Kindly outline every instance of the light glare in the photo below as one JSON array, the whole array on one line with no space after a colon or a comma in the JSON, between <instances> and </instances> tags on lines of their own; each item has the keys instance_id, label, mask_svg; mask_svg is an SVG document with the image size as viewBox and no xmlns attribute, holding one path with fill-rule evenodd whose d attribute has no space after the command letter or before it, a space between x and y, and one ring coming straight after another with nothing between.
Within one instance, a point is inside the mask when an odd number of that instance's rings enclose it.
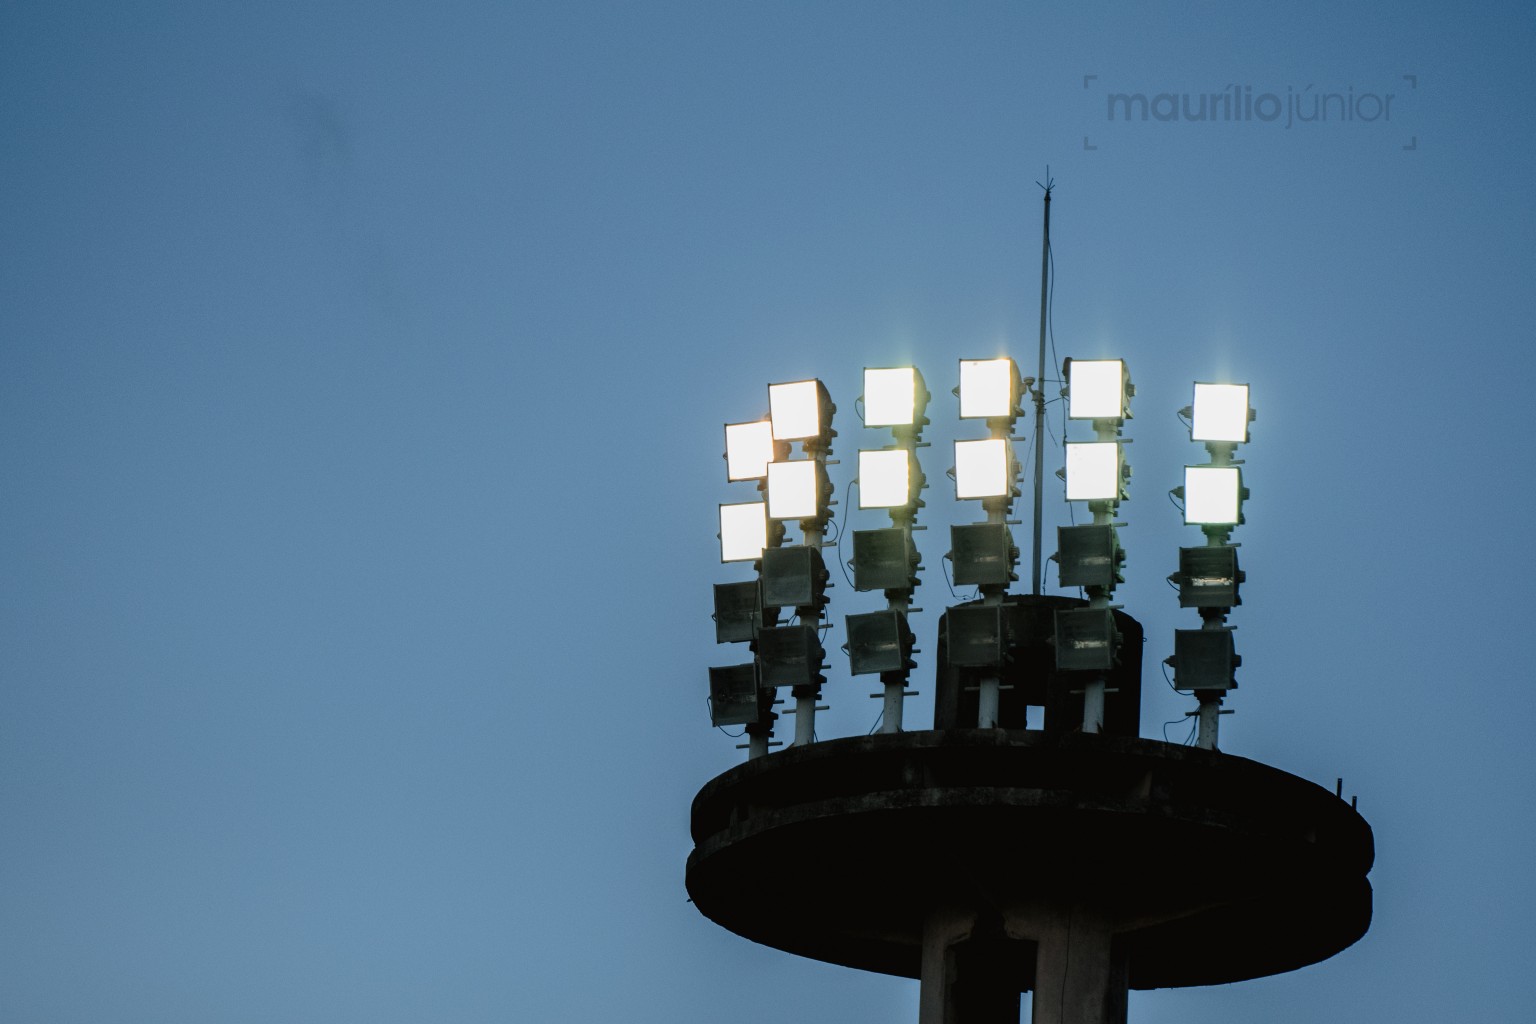
<instances>
[{"instance_id":1,"label":"light glare","mask_svg":"<svg viewBox=\"0 0 1536 1024\"><path fill-rule=\"evenodd\" d=\"M955 442L955 474L957 499L967 499L1006 496L1011 493L1008 441L1004 439L987 439Z\"/></svg>"},{"instance_id":2,"label":"light glare","mask_svg":"<svg viewBox=\"0 0 1536 1024\"><path fill-rule=\"evenodd\" d=\"M1066 444L1066 500L1118 500L1121 476L1120 447L1116 441L1103 442L1074 442Z\"/></svg>"},{"instance_id":3,"label":"light glare","mask_svg":"<svg viewBox=\"0 0 1536 1024\"><path fill-rule=\"evenodd\" d=\"M773 460L774 454L771 420L725 425L728 481L759 479L766 475L768 463Z\"/></svg>"},{"instance_id":4,"label":"light glare","mask_svg":"<svg viewBox=\"0 0 1536 1024\"><path fill-rule=\"evenodd\" d=\"M1240 496L1241 486L1240 469L1236 467L1185 467L1185 523L1191 525L1237 525L1240 518Z\"/></svg>"},{"instance_id":5,"label":"light glare","mask_svg":"<svg viewBox=\"0 0 1536 1024\"><path fill-rule=\"evenodd\" d=\"M1069 365L1068 378L1069 419L1124 419L1125 384L1123 360L1073 360Z\"/></svg>"},{"instance_id":6,"label":"light glare","mask_svg":"<svg viewBox=\"0 0 1536 1024\"><path fill-rule=\"evenodd\" d=\"M859 508L887 508L904 506L910 502L910 455L905 449L890 450L860 450L859 455Z\"/></svg>"},{"instance_id":7,"label":"light glare","mask_svg":"<svg viewBox=\"0 0 1536 1024\"><path fill-rule=\"evenodd\" d=\"M815 379L769 386L770 414L773 438L779 440L795 440L818 437L822 433L820 393L820 383Z\"/></svg>"},{"instance_id":8,"label":"light glare","mask_svg":"<svg viewBox=\"0 0 1536 1024\"><path fill-rule=\"evenodd\" d=\"M754 561L761 557L762 552L767 545L767 528L766 507L763 502L720 504L721 562Z\"/></svg>"},{"instance_id":9,"label":"light glare","mask_svg":"<svg viewBox=\"0 0 1536 1024\"><path fill-rule=\"evenodd\" d=\"M894 368L866 368L864 372L864 422L867 427L903 426L913 423L916 397L915 368L909 367Z\"/></svg>"},{"instance_id":10,"label":"light glare","mask_svg":"<svg viewBox=\"0 0 1536 1024\"><path fill-rule=\"evenodd\" d=\"M1191 440L1237 443L1245 443L1248 439L1249 408L1248 401L1248 385L1196 383L1194 387Z\"/></svg>"},{"instance_id":11,"label":"light glare","mask_svg":"<svg viewBox=\"0 0 1536 1024\"><path fill-rule=\"evenodd\" d=\"M1012 418L1015 414L1015 372L1012 360L1005 357L991 360L960 360L960 418Z\"/></svg>"},{"instance_id":12,"label":"light glare","mask_svg":"<svg viewBox=\"0 0 1536 1024\"><path fill-rule=\"evenodd\" d=\"M767 475L767 500L769 517L776 520L816 519L818 511L817 463L812 459L791 461L769 463Z\"/></svg>"}]
</instances>

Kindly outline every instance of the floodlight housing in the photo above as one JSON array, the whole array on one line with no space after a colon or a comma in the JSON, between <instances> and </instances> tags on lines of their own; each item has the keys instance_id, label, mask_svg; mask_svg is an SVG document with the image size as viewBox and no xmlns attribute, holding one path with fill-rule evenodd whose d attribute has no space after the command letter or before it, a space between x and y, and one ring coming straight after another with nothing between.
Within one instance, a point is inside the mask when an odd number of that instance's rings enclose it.
<instances>
[{"instance_id":1,"label":"floodlight housing","mask_svg":"<svg viewBox=\"0 0 1536 1024\"><path fill-rule=\"evenodd\" d=\"M1239 568L1237 548L1229 545L1180 548L1179 572L1168 578L1178 586L1180 607L1207 608L1232 608L1241 604L1240 587L1246 576Z\"/></svg>"},{"instance_id":2,"label":"floodlight housing","mask_svg":"<svg viewBox=\"0 0 1536 1024\"><path fill-rule=\"evenodd\" d=\"M853 587L860 591L883 590L911 590L917 586L916 569L918 558L909 533L904 527L891 527L882 529L853 531Z\"/></svg>"},{"instance_id":3,"label":"floodlight housing","mask_svg":"<svg viewBox=\"0 0 1536 1024\"><path fill-rule=\"evenodd\" d=\"M902 507L911 504L913 495L912 457L909 450L902 448L877 450L860 450L858 474L859 490L859 504L861 509Z\"/></svg>"},{"instance_id":4,"label":"floodlight housing","mask_svg":"<svg viewBox=\"0 0 1536 1024\"><path fill-rule=\"evenodd\" d=\"M713 726L742 725L753 724L759 721L762 708L759 695L758 670L756 663L709 668L711 721Z\"/></svg>"},{"instance_id":5,"label":"floodlight housing","mask_svg":"<svg viewBox=\"0 0 1536 1024\"><path fill-rule=\"evenodd\" d=\"M1119 637L1114 627L1113 612L1109 607L1060 609L1055 612L1054 638L1056 666L1059 670L1107 672L1114 667L1118 655Z\"/></svg>"},{"instance_id":6,"label":"floodlight housing","mask_svg":"<svg viewBox=\"0 0 1536 1024\"><path fill-rule=\"evenodd\" d=\"M815 627L803 624L768 627L759 632L757 651L761 685L770 688L785 686L814 686L823 681L820 673L823 653Z\"/></svg>"},{"instance_id":7,"label":"floodlight housing","mask_svg":"<svg viewBox=\"0 0 1536 1024\"><path fill-rule=\"evenodd\" d=\"M944 616L947 658L951 665L976 668L1001 667L1007 656L1007 637L1001 604L967 604L949 607Z\"/></svg>"},{"instance_id":8,"label":"floodlight housing","mask_svg":"<svg viewBox=\"0 0 1536 1024\"><path fill-rule=\"evenodd\" d=\"M1022 385L1016 365L1012 359L1004 357L990 360L961 360L959 366L959 379L960 419L1015 419L1019 414L1018 404Z\"/></svg>"},{"instance_id":9,"label":"floodlight housing","mask_svg":"<svg viewBox=\"0 0 1536 1024\"><path fill-rule=\"evenodd\" d=\"M829 489L823 464L814 458L769 463L767 474L767 505L769 518L777 520L804 520L820 518L824 513L824 500Z\"/></svg>"},{"instance_id":10,"label":"floodlight housing","mask_svg":"<svg viewBox=\"0 0 1536 1024\"><path fill-rule=\"evenodd\" d=\"M1240 466L1200 466L1185 468L1184 498L1185 502L1184 517L1186 525L1236 525L1242 522L1242 507L1243 491Z\"/></svg>"},{"instance_id":11,"label":"floodlight housing","mask_svg":"<svg viewBox=\"0 0 1536 1024\"><path fill-rule=\"evenodd\" d=\"M1131 391L1123 360L1074 360L1067 364L1068 415L1069 419L1100 419L1117 420L1127 418L1127 400Z\"/></svg>"},{"instance_id":12,"label":"floodlight housing","mask_svg":"<svg viewBox=\"0 0 1536 1024\"><path fill-rule=\"evenodd\" d=\"M1098 441L1094 442L1067 442L1066 447L1066 500L1095 500L1118 501L1122 496L1123 468L1120 442L1115 441Z\"/></svg>"},{"instance_id":13,"label":"floodlight housing","mask_svg":"<svg viewBox=\"0 0 1536 1024\"><path fill-rule=\"evenodd\" d=\"M1011 531L1006 523L980 523L951 526L951 559L955 586L970 585L982 586L993 585L1005 586L1017 578L1013 570L1018 551L1013 542Z\"/></svg>"},{"instance_id":14,"label":"floodlight housing","mask_svg":"<svg viewBox=\"0 0 1536 1024\"><path fill-rule=\"evenodd\" d=\"M1195 382L1194 387L1194 398L1191 410L1191 440L1204 442L1246 443L1248 439L1248 427L1252 414L1249 404L1249 386L1245 384L1220 384Z\"/></svg>"},{"instance_id":15,"label":"floodlight housing","mask_svg":"<svg viewBox=\"0 0 1536 1024\"><path fill-rule=\"evenodd\" d=\"M794 607L819 609L826 604L825 589L830 575L826 568L820 551L814 547L803 545L791 545L764 550L760 576L762 604L770 608Z\"/></svg>"},{"instance_id":16,"label":"floodlight housing","mask_svg":"<svg viewBox=\"0 0 1536 1024\"><path fill-rule=\"evenodd\" d=\"M910 659L915 638L908 626L905 615L896 609L846 616L851 673L855 675L900 672L916 666Z\"/></svg>"},{"instance_id":17,"label":"floodlight housing","mask_svg":"<svg viewBox=\"0 0 1536 1024\"><path fill-rule=\"evenodd\" d=\"M1231 628L1175 630L1175 653L1164 662L1174 668L1174 685L1180 690L1209 691L1223 691L1237 688L1234 669L1241 665L1241 657L1235 654Z\"/></svg>"},{"instance_id":18,"label":"floodlight housing","mask_svg":"<svg viewBox=\"0 0 1536 1024\"><path fill-rule=\"evenodd\" d=\"M774 439L783 441L804 440L826 440L832 436L831 423L835 409L826 388L819 379L769 385L770 420Z\"/></svg>"},{"instance_id":19,"label":"floodlight housing","mask_svg":"<svg viewBox=\"0 0 1536 1024\"><path fill-rule=\"evenodd\" d=\"M762 602L759 580L714 585L714 618L717 643L748 642L754 640L758 629L771 623ZM776 622L776 612L773 617Z\"/></svg>"},{"instance_id":20,"label":"floodlight housing","mask_svg":"<svg viewBox=\"0 0 1536 1024\"><path fill-rule=\"evenodd\" d=\"M776 444L772 436L772 425L769 419L747 423L725 424L727 475L729 481L760 479L766 475L768 463L788 454L788 445L781 442Z\"/></svg>"},{"instance_id":21,"label":"floodlight housing","mask_svg":"<svg viewBox=\"0 0 1536 1024\"><path fill-rule=\"evenodd\" d=\"M1058 527L1058 546L1057 557L1060 585L1064 587L1096 587L1109 590L1122 580L1118 571L1125 554L1119 545L1114 525L1105 523Z\"/></svg>"},{"instance_id":22,"label":"floodlight housing","mask_svg":"<svg viewBox=\"0 0 1536 1024\"><path fill-rule=\"evenodd\" d=\"M754 561L761 557L768 544L769 531L765 502L723 504L719 505L721 553L721 562Z\"/></svg>"},{"instance_id":23,"label":"floodlight housing","mask_svg":"<svg viewBox=\"0 0 1536 1024\"><path fill-rule=\"evenodd\" d=\"M914 367L895 367L891 368L864 368L864 423L866 427L891 427L920 425L925 422L924 414L929 395L920 372Z\"/></svg>"},{"instance_id":24,"label":"floodlight housing","mask_svg":"<svg viewBox=\"0 0 1536 1024\"><path fill-rule=\"evenodd\" d=\"M1013 490L1013 469L1010 442L1002 438L955 441L955 468L956 494L958 499L974 499L994 497L1011 497Z\"/></svg>"}]
</instances>

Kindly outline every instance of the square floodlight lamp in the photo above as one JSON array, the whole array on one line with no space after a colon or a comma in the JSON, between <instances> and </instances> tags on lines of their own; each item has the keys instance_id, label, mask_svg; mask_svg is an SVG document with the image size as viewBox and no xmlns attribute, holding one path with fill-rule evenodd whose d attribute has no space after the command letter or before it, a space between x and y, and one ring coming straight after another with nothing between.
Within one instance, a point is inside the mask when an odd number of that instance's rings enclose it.
<instances>
[{"instance_id":1,"label":"square floodlight lamp","mask_svg":"<svg viewBox=\"0 0 1536 1024\"><path fill-rule=\"evenodd\" d=\"M1066 500L1105 500L1114 501L1119 499L1122 476L1120 444L1114 441L1099 442L1070 442L1066 444Z\"/></svg>"},{"instance_id":2,"label":"square floodlight lamp","mask_svg":"<svg viewBox=\"0 0 1536 1024\"><path fill-rule=\"evenodd\" d=\"M769 517L778 520L800 520L817 518L819 510L818 464L814 459L799 460L769 463L767 475L767 504Z\"/></svg>"},{"instance_id":3,"label":"square floodlight lamp","mask_svg":"<svg viewBox=\"0 0 1536 1024\"><path fill-rule=\"evenodd\" d=\"M920 396L925 390L921 385L921 377L913 366L892 368L865 368L864 373L864 423L866 427L883 427L912 425L923 412L919 407Z\"/></svg>"},{"instance_id":4,"label":"square floodlight lamp","mask_svg":"<svg viewBox=\"0 0 1536 1024\"><path fill-rule=\"evenodd\" d=\"M770 418L773 438L777 440L797 440L821 437L830 425L826 413L830 405L825 388L821 381L814 379L769 386Z\"/></svg>"},{"instance_id":5,"label":"square floodlight lamp","mask_svg":"<svg viewBox=\"0 0 1536 1024\"><path fill-rule=\"evenodd\" d=\"M1003 620L1003 605L967 604L949 607L944 616L944 629L946 640L946 657L950 665L980 668L1001 666L1005 661L1007 650L1007 636Z\"/></svg>"},{"instance_id":6,"label":"square floodlight lamp","mask_svg":"<svg viewBox=\"0 0 1536 1024\"><path fill-rule=\"evenodd\" d=\"M1166 661L1173 666L1175 685L1180 690L1205 690L1222 691L1236 688L1235 670L1241 663L1241 659L1235 654L1232 631L1228 628L1210 630L1204 629L1175 630L1175 655Z\"/></svg>"},{"instance_id":7,"label":"square floodlight lamp","mask_svg":"<svg viewBox=\"0 0 1536 1024\"><path fill-rule=\"evenodd\" d=\"M1068 416L1072 419L1125 419L1126 384L1123 360L1073 360L1068 366Z\"/></svg>"},{"instance_id":8,"label":"square floodlight lamp","mask_svg":"<svg viewBox=\"0 0 1536 1024\"><path fill-rule=\"evenodd\" d=\"M958 499L966 499L1010 496L1012 487L1009 441L1000 437L981 440L955 442L955 467L956 495Z\"/></svg>"},{"instance_id":9,"label":"square floodlight lamp","mask_svg":"<svg viewBox=\"0 0 1536 1024\"><path fill-rule=\"evenodd\" d=\"M1190 525L1237 525L1241 520L1241 469L1234 466L1185 467L1185 524Z\"/></svg>"},{"instance_id":10,"label":"square floodlight lamp","mask_svg":"<svg viewBox=\"0 0 1536 1024\"><path fill-rule=\"evenodd\" d=\"M760 558L768 542L768 529L765 503L758 502L719 505L721 553L721 562L754 561Z\"/></svg>"},{"instance_id":11,"label":"square floodlight lamp","mask_svg":"<svg viewBox=\"0 0 1536 1024\"><path fill-rule=\"evenodd\" d=\"M906 529L897 526L880 529L853 531L853 587L860 591L885 590L906 590L914 587L916 562L910 537Z\"/></svg>"},{"instance_id":12,"label":"square floodlight lamp","mask_svg":"<svg viewBox=\"0 0 1536 1024\"><path fill-rule=\"evenodd\" d=\"M1180 607L1209 608L1231 608L1241 604L1240 585L1245 578L1238 566L1237 549L1232 545L1180 548L1179 571L1172 578L1179 588Z\"/></svg>"},{"instance_id":13,"label":"square floodlight lamp","mask_svg":"<svg viewBox=\"0 0 1536 1024\"><path fill-rule=\"evenodd\" d=\"M846 616L851 675L856 675L900 671L907 667L913 638L902 612L892 609L882 611Z\"/></svg>"},{"instance_id":14,"label":"square floodlight lamp","mask_svg":"<svg viewBox=\"0 0 1536 1024\"><path fill-rule=\"evenodd\" d=\"M714 726L753 724L758 721L760 712L757 664L749 664L709 668L711 721Z\"/></svg>"},{"instance_id":15,"label":"square floodlight lamp","mask_svg":"<svg viewBox=\"0 0 1536 1024\"><path fill-rule=\"evenodd\" d=\"M733 482L761 478L766 475L768 464L774 460L775 454L771 420L763 420L754 422L725 425L727 473L728 480Z\"/></svg>"},{"instance_id":16,"label":"square floodlight lamp","mask_svg":"<svg viewBox=\"0 0 1536 1024\"><path fill-rule=\"evenodd\" d=\"M1055 614L1055 648L1056 668L1065 671L1108 671L1113 668L1118 647L1118 638L1115 630L1112 611L1108 608L1086 608L1058 609Z\"/></svg>"},{"instance_id":17,"label":"square floodlight lamp","mask_svg":"<svg viewBox=\"0 0 1536 1024\"><path fill-rule=\"evenodd\" d=\"M911 499L910 453L905 449L859 450L859 504L861 509L901 507L908 504Z\"/></svg>"},{"instance_id":18,"label":"square floodlight lamp","mask_svg":"<svg viewBox=\"0 0 1536 1024\"><path fill-rule=\"evenodd\" d=\"M972 585L1007 585L1015 578L1013 572L1015 551L1009 526L1005 523L980 523L951 526L951 558L955 586Z\"/></svg>"},{"instance_id":19,"label":"square floodlight lamp","mask_svg":"<svg viewBox=\"0 0 1536 1024\"><path fill-rule=\"evenodd\" d=\"M805 545L793 545L764 550L761 573L762 603L769 608L795 607L819 607L823 602L826 583L829 577L819 550Z\"/></svg>"},{"instance_id":20,"label":"square floodlight lamp","mask_svg":"<svg viewBox=\"0 0 1536 1024\"><path fill-rule=\"evenodd\" d=\"M1106 523L1058 527L1058 547L1057 556L1060 585L1064 587L1093 587L1112 588L1117 581L1118 547L1114 526Z\"/></svg>"},{"instance_id":21,"label":"square floodlight lamp","mask_svg":"<svg viewBox=\"0 0 1536 1024\"><path fill-rule=\"evenodd\" d=\"M1014 418L1017 414L1019 379L1013 360L1005 357L991 360L961 360L959 365L960 375L960 419L980 418Z\"/></svg>"},{"instance_id":22,"label":"square floodlight lamp","mask_svg":"<svg viewBox=\"0 0 1536 1024\"><path fill-rule=\"evenodd\" d=\"M1249 411L1248 385L1198 383L1194 384L1191 426L1191 440L1205 442L1247 443L1248 438Z\"/></svg>"},{"instance_id":23,"label":"square floodlight lamp","mask_svg":"<svg viewBox=\"0 0 1536 1024\"><path fill-rule=\"evenodd\" d=\"M765 628L759 632L757 649L763 687L814 685L820 681L819 676L823 653L815 627L807 625L785 625Z\"/></svg>"},{"instance_id":24,"label":"square floodlight lamp","mask_svg":"<svg viewBox=\"0 0 1536 1024\"><path fill-rule=\"evenodd\" d=\"M754 639L759 628L765 624L758 580L714 585L714 617L717 643L748 642Z\"/></svg>"}]
</instances>

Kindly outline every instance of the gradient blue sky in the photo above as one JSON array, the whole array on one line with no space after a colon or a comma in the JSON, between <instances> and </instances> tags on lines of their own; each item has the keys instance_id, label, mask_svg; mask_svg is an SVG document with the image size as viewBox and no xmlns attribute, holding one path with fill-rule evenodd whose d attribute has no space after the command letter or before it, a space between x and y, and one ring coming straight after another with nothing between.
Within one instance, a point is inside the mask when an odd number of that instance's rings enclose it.
<instances>
[{"instance_id":1,"label":"gradient blue sky","mask_svg":"<svg viewBox=\"0 0 1536 1024\"><path fill-rule=\"evenodd\" d=\"M706 666L740 660L713 645L709 586L743 574L717 563L715 504L750 496L724 482L720 424L765 413L767 382L820 375L839 403L840 498L862 432L852 412L862 366L917 361L935 390L920 633L931 656L945 524L977 518L946 490L955 360L1007 352L1033 365L1038 311L1039 189L1051 165L1058 354L1125 357L1138 384L1124 603L1149 632L1144 736L1192 706L1157 678L1174 628L1193 624L1163 583L1189 531L1163 495L1197 452L1173 418L1195 378L1251 381L1256 402L1239 647L1245 659L1222 746L1329 785L1340 775L1377 832L1376 921L1367 939L1321 967L1233 987L1133 995L1136 1023L1526 1021L1536 913L1530 542L1530 433L1536 17L1531 5L714 3L0 4L0 961L0 1019L21 1024L595 1021L915 1021L917 984L804 962L724 933L684 902L688 800L742 755L706 719ZM1391 121L1317 124L1109 122L1109 93L1212 93L1236 84L1263 91L1394 93ZM837 663L820 735L867 732L878 708ZM880 603L845 586L833 591L835 617ZM931 715L926 657L908 722ZM1048 526L1068 514L1050 491Z\"/></svg>"}]
</instances>

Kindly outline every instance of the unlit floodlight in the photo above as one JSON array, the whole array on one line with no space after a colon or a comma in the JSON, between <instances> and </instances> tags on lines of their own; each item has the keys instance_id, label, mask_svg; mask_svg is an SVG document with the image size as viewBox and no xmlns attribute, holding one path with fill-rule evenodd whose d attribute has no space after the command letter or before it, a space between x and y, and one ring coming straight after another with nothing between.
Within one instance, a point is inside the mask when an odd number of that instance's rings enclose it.
<instances>
[{"instance_id":1,"label":"unlit floodlight","mask_svg":"<svg viewBox=\"0 0 1536 1024\"><path fill-rule=\"evenodd\" d=\"M864 422L867 427L909 426L922 420L928 394L919 372L913 367L865 368L864 373Z\"/></svg>"},{"instance_id":2,"label":"unlit floodlight","mask_svg":"<svg viewBox=\"0 0 1536 1024\"><path fill-rule=\"evenodd\" d=\"M1113 614L1110 608L1086 607L1056 610L1054 635L1056 668L1066 671L1109 671L1115 664L1120 638L1114 627Z\"/></svg>"},{"instance_id":3,"label":"unlit floodlight","mask_svg":"<svg viewBox=\"0 0 1536 1024\"><path fill-rule=\"evenodd\" d=\"M915 572L918 561L909 533L903 527L890 527L882 529L853 531L853 585L856 590L909 590L916 586Z\"/></svg>"},{"instance_id":4,"label":"unlit floodlight","mask_svg":"<svg viewBox=\"0 0 1536 1024\"><path fill-rule=\"evenodd\" d=\"M1060 585L1064 587L1098 587L1110 589L1119 581L1118 568L1123 555L1118 544L1114 526L1107 523L1058 527L1058 547L1057 556Z\"/></svg>"},{"instance_id":5,"label":"unlit floodlight","mask_svg":"<svg viewBox=\"0 0 1536 1024\"><path fill-rule=\"evenodd\" d=\"M714 585L714 616L717 643L747 642L754 641L757 631L766 624L761 598L760 585L758 579L749 581Z\"/></svg>"},{"instance_id":6,"label":"unlit floodlight","mask_svg":"<svg viewBox=\"0 0 1536 1024\"><path fill-rule=\"evenodd\" d=\"M811 459L769 463L767 469L767 495L768 517L778 520L798 520L813 519L818 516L820 503L819 464Z\"/></svg>"},{"instance_id":7,"label":"unlit floodlight","mask_svg":"<svg viewBox=\"0 0 1536 1024\"><path fill-rule=\"evenodd\" d=\"M1234 466L1185 467L1184 497L1185 501L1185 523L1189 525L1236 525L1241 522L1241 469Z\"/></svg>"},{"instance_id":8,"label":"unlit floodlight","mask_svg":"<svg viewBox=\"0 0 1536 1024\"><path fill-rule=\"evenodd\" d=\"M960 414L961 419L978 418L1016 418L1020 381L1014 361L1006 357L989 360L960 360Z\"/></svg>"},{"instance_id":9,"label":"unlit floodlight","mask_svg":"<svg viewBox=\"0 0 1536 1024\"><path fill-rule=\"evenodd\" d=\"M770 417L773 438L779 440L799 440L825 437L830 434L831 403L825 387L821 381L813 379L769 386Z\"/></svg>"},{"instance_id":10,"label":"unlit floodlight","mask_svg":"<svg viewBox=\"0 0 1536 1024\"><path fill-rule=\"evenodd\" d=\"M903 671L915 665L909 660L915 638L907 625L906 618L899 610L890 609L846 617L851 674L856 675Z\"/></svg>"},{"instance_id":11,"label":"unlit floodlight","mask_svg":"<svg viewBox=\"0 0 1536 1024\"><path fill-rule=\"evenodd\" d=\"M726 457L729 481L760 479L766 475L766 466L776 458L771 420L763 420L754 422L725 425Z\"/></svg>"},{"instance_id":12,"label":"unlit floodlight","mask_svg":"<svg viewBox=\"0 0 1536 1024\"><path fill-rule=\"evenodd\" d=\"M1194 398L1191 417L1191 437L1193 441L1212 442L1246 443L1248 439L1248 425L1250 421L1249 385L1198 383L1194 385Z\"/></svg>"},{"instance_id":13,"label":"unlit floodlight","mask_svg":"<svg viewBox=\"0 0 1536 1024\"><path fill-rule=\"evenodd\" d=\"M1235 668L1241 666L1241 657L1235 653L1232 632L1229 628L1175 630L1175 654L1164 662L1174 668L1174 685L1180 690L1211 691L1224 691L1237 688Z\"/></svg>"},{"instance_id":14,"label":"unlit floodlight","mask_svg":"<svg viewBox=\"0 0 1536 1024\"><path fill-rule=\"evenodd\" d=\"M943 618L948 662L952 665L975 668L1000 667L1007 657L1007 635L1003 618L1003 606L999 604L967 604L949 607Z\"/></svg>"},{"instance_id":15,"label":"unlit floodlight","mask_svg":"<svg viewBox=\"0 0 1536 1024\"><path fill-rule=\"evenodd\" d=\"M1122 477L1120 443L1113 441L1098 442L1070 442L1066 444L1066 500L1104 500L1115 501L1119 500Z\"/></svg>"},{"instance_id":16,"label":"unlit floodlight","mask_svg":"<svg viewBox=\"0 0 1536 1024\"><path fill-rule=\"evenodd\" d=\"M996 585L1005 586L1016 578L1013 572L1014 560L1017 553L1009 526L1005 523L980 523L951 526L951 557L954 586L971 585L979 586Z\"/></svg>"},{"instance_id":17,"label":"unlit floodlight","mask_svg":"<svg viewBox=\"0 0 1536 1024\"><path fill-rule=\"evenodd\" d=\"M825 603L825 588L829 577L820 550L802 544L768 549L764 552L761 573L761 597L763 605L772 608L788 607L820 609Z\"/></svg>"},{"instance_id":18,"label":"unlit floodlight","mask_svg":"<svg viewBox=\"0 0 1536 1024\"><path fill-rule=\"evenodd\" d=\"M907 505L911 499L911 455L905 448L882 450L860 450L859 455L859 508L889 508Z\"/></svg>"},{"instance_id":19,"label":"unlit floodlight","mask_svg":"<svg viewBox=\"0 0 1536 1024\"><path fill-rule=\"evenodd\" d=\"M1011 495L1012 483L1009 443L1006 439L992 438L988 439L955 442L955 474L957 499L985 498Z\"/></svg>"},{"instance_id":20,"label":"unlit floodlight","mask_svg":"<svg viewBox=\"0 0 1536 1024\"><path fill-rule=\"evenodd\" d=\"M787 625L764 628L758 634L758 660L761 667L761 685L767 687L815 685L821 682L820 673L823 653L815 627L808 625Z\"/></svg>"},{"instance_id":21,"label":"unlit floodlight","mask_svg":"<svg viewBox=\"0 0 1536 1024\"><path fill-rule=\"evenodd\" d=\"M754 561L760 558L767 544L768 532L766 506L762 501L720 505L721 562Z\"/></svg>"},{"instance_id":22,"label":"unlit floodlight","mask_svg":"<svg viewBox=\"0 0 1536 1024\"><path fill-rule=\"evenodd\" d=\"M757 664L750 664L709 668L711 720L714 726L754 724L759 720L761 709Z\"/></svg>"},{"instance_id":23,"label":"unlit floodlight","mask_svg":"<svg viewBox=\"0 0 1536 1024\"><path fill-rule=\"evenodd\" d=\"M1072 419L1124 419L1126 415L1126 402L1128 390L1123 360L1071 360L1068 367L1068 416Z\"/></svg>"},{"instance_id":24,"label":"unlit floodlight","mask_svg":"<svg viewBox=\"0 0 1536 1024\"><path fill-rule=\"evenodd\" d=\"M1181 607L1210 608L1230 608L1241 604L1240 585L1245 579L1245 574L1239 569L1236 546L1221 545L1181 548L1178 572L1168 578L1178 586Z\"/></svg>"}]
</instances>

